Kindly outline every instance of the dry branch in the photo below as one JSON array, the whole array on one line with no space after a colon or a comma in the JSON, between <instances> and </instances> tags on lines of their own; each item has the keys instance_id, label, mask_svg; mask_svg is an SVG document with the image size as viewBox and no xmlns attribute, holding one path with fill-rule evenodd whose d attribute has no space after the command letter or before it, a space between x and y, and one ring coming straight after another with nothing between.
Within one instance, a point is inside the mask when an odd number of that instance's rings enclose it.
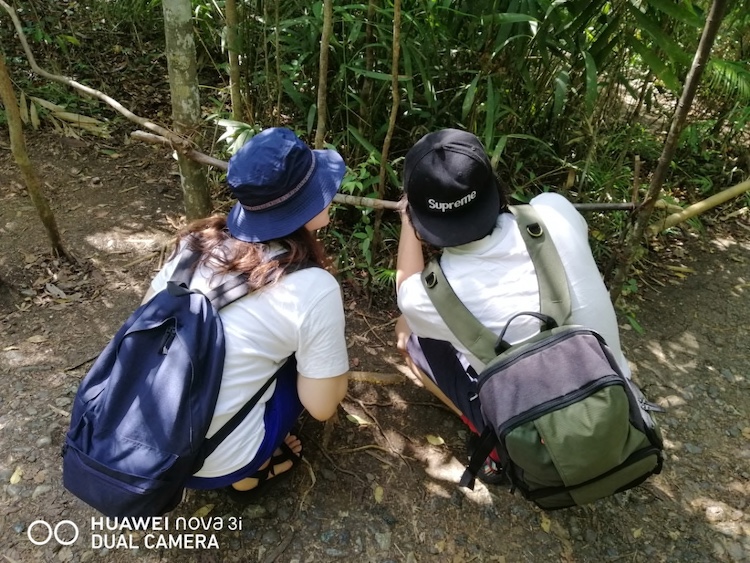
<instances>
[{"instance_id":1,"label":"dry branch","mask_svg":"<svg viewBox=\"0 0 750 563\"><path fill-rule=\"evenodd\" d=\"M402 204L401 202L340 194L335 194L334 201L338 203L366 207L375 209L398 210ZM623 203L578 203L572 204L580 211L610 211L621 210L630 211L636 208L634 203L625 202ZM228 167L228 162L211 157L192 148L182 152L185 156L203 164L225 171ZM169 140L158 135L142 131L133 131L130 136L134 139L153 144L159 144L165 146L172 146Z\"/></svg>"},{"instance_id":2,"label":"dry branch","mask_svg":"<svg viewBox=\"0 0 750 563\"><path fill-rule=\"evenodd\" d=\"M3 0L0 0L0 4L11 17L15 29L32 70L37 74L52 81L66 85L98 99L104 102L130 120L147 129L168 139L171 144L183 150L189 149L191 145L190 141L165 128L135 114L123 106L116 100L99 91L79 83L67 77L50 73L38 66L30 49L20 21L14 9Z\"/></svg>"}]
</instances>

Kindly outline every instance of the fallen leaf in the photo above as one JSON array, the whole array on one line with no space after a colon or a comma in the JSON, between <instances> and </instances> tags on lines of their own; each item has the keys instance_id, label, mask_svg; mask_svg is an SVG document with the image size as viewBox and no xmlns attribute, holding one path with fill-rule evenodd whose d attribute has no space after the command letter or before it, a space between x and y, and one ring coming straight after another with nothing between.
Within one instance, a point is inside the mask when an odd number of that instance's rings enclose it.
<instances>
[{"instance_id":1,"label":"fallen leaf","mask_svg":"<svg viewBox=\"0 0 750 563\"><path fill-rule=\"evenodd\" d=\"M384 495L384 491L382 487L378 485L374 488L374 496L375 502L379 504L382 503Z\"/></svg>"},{"instance_id":2,"label":"fallen leaf","mask_svg":"<svg viewBox=\"0 0 750 563\"><path fill-rule=\"evenodd\" d=\"M540 523L541 527L545 533L549 533L551 528L551 521L545 514L541 514L541 521Z\"/></svg>"},{"instance_id":3,"label":"fallen leaf","mask_svg":"<svg viewBox=\"0 0 750 563\"><path fill-rule=\"evenodd\" d=\"M361 426L370 424L368 421L356 415L352 414L347 414L347 419L352 422L356 424Z\"/></svg>"},{"instance_id":4,"label":"fallen leaf","mask_svg":"<svg viewBox=\"0 0 750 563\"><path fill-rule=\"evenodd\" d=\"M64 299L66 296L65 292L53 284L49 283L45 283L45 290L53 296L60 299Z\"/></svg>"},{"instance_id":5,"label":"fallen leaf","mask_svg":"<svg viewBox=\"0 0 750 563\"><path fill-rule=\"evenodd\" d=\"M16 484L20 482L23 476L23 469L19 466L18 466L10 478L10 484Z\"/></svg>"},{"instance_id":6,"label":"fallen leaf","mask_svg":"<svg viewBox=\"0 0 750 563\"><path fill-rule=\"evenodd\" d=\"M639 538L642 536L642 532L643 532L642 528L637 528L639 529L634 529L632 533L634 538Z\"/></svg>"},{"instance_id":7,"label":"fallen leaf","mask_svg":"<svg viewBox=\"0 0 750 563\"><path fill-rule=\"evenodd\" d=\"M441 438L443 437L432 435L431 434L426 436L427 441L432 445L438 446L441 445L445 444L445 440Z\"/></svg>"},{"instance_id":8,"label":"fallen leaf","mask_svg":"<svg viewBox=\"0 0 750 563\"><path fill-rule=\"evenodd\" d=\"M193 517L198 518L202 518L208 515L213 509L215 505L213 504L207 504L197 510L192 516Z\"/></svg>"},{"instance_id":9,"label":"fallen leaf","mask_svg":"<svg viewBox=\"0 0 750 563\"><path fill-rule=\"evenodd\" d=\"M34 335L26 339L27 342L36 344L46 342L48 339L48 337L44 335Z\"/></svg>"}]
</instances>

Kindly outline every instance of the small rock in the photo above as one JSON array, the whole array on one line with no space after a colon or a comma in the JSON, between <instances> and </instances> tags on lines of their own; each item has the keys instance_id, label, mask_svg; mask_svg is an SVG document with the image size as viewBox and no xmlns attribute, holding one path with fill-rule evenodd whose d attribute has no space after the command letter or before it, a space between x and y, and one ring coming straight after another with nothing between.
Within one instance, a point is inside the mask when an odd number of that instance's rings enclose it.
<instances>
[{"instance_id":1,"label":"small rock","mask_svg":"<svg viewBox=\"0 0 750 563\"><path fill-rule=\"evenodd\" d=\"M48 435L43 437L39 438L35 443L37 447L43 447L47 446L51 444L51 439Z\"/></svg>"},{"instance_id":2,"label":"small rock","mask_svg":"<svg viewBox=\"0 0 750 563\"><path fill-rule=\"evenodd\" d=\"M687 452L691 454L698 454L702 453L703 449L699 446L694 445L690 443L686 443L685 442L684 447Z\"/></svg>"},{"instance_id":3,"label":"small rock","mask_svg":"<svg viewBox=\"0 0 750 563\"><path fill-rule=\"evenodd\" d=\"M32 494L32 499L34 499L41 495L46 493L52 490L52 486L48 485L40 485L36 487L35 488Z\"/></svg>"},{"instance_id":4,"label":"small rock","mask_svg":"<svg viewBox=\"0 0 750 563\"><path fill-rule=\"evenodd\" d=\"M71 548L67 547L63 547L58 553L57 556L58 560L62 562L67 562L73 560L73 553Z\"/></svg>"},{"instance_id":5,"label":"small rock","mask_svg":"<svg viewBox=\"0 0 750 563\"><path fill-rule=\"evenodd\" d=\"M21 533L25 531L26 527L25 523L21 522L18 522L12 526L15 532L20 534Z\"/></svg>"},{"instance_id":6,"label":"small rock","mask_svg":"<svg viewBox=\"0 0 750 563\"><path fill-rule=\"evenodd\" d=\"M263 534L261 538L261 543L265 545L269 545L274 546L280 542L281 538L280 534L274 529L270 529Z\"/></svg>"},{"instance_id":7,"label":"small rock","mask_svg":"<svg viewBox=\"0 0 750 563\"><path fill-rule=\"evenodd\" d=\"M725 512L722 506L716 505L710 505L705 510L705 515L706 519L710 522L718 522L724 519Z\"/></svg>"},{"instance_id":8,"label":"small rock","mask_svg":"<svg viewBox=\"0 0 750 563\"><path fill-rule=\"evenodd\" d=\"M250 505L245 508L242 514L246 519L252 520L259 519L265 517L268 513L264 507L260 505Z\"/></svg>"}]
</instances>

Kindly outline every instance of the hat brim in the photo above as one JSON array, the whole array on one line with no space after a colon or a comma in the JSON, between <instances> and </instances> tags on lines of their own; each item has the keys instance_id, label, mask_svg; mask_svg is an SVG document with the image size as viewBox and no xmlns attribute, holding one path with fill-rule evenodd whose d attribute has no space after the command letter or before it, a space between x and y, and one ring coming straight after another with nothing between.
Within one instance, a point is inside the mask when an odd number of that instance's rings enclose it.
<instances>
[{"instance_id":1,"label":"hat brim","mask_svg":"<svg viewBox=\"0 0 750 563\"><path fill-rule=\"evenodd\" d=\"M495 226L500 210L500 198L499 189L486 190L481 199L475 200L472 205L465 208L463 213L451 215L447 217L439 213L434 214L417 212L411 207L410 217L412 224L422 240L439 248L458 246L480 239L489 234ZM495 187L498 187L495 180Z\"/></svg>"},{"instance_id":2,"label":"hat brim","mask_svg":"<svg viewBox=\"0 0 750 563\"><path fill-rule=\"evenodd\" d=\"M269 209L260 211L250 211L239 203L232 208L227 218L227 228L233 237L246 242L264 242L284 237L298 230L322 211L331 203L339 188L347 168L342 157L335 150L314 150L315 168L309 180L296 196L279 205Z\"/></svg>"}]
</instances>

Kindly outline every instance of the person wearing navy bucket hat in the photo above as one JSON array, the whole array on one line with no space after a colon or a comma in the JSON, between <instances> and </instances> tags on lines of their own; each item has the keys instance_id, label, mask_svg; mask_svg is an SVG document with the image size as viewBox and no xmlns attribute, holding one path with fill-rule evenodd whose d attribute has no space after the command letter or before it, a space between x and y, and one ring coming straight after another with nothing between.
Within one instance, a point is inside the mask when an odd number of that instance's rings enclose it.
<instances>
[{"instance_id":1,"label":"person wearing navy bucket hat","mask_svg":"<svg viewBox=\"0 0 750 563\"><path fill-rule=\"evenodd\" d=\"M275 375L276 380L238 427L210 454L186 486L195 489L224 489L232 500L246 505L283 480L302 459L302 442L294 429L303 410L322 422L332 416L347 392L349 362L344 331L344 314L341 290L330 270L331 265L314 233L329 222L329 208L347 169L342 158L335 150L312 150L288 128L269 128L253 136L228 160L227 185L237 201L227 216L218 215L190 223L180 234L173 256L154 278L143 302L167 286L183 251L191 250L201 254L190 287L204 292L237 274L246 275L249 293L219 310L224 329L226 353L220 390L208 437L224 424Z\"/></svg>"},{"instance_id":2,"label":"person wearing navy bucket hat","mask_svg":"<svg viewBox=\"0 0 750 563\"><path fill-rule=\"evenodd\" d=\"M468 350L450 330L437 311L422 284L421 274L425 267L422 243L439 253L440 266L458 298L481 323L496 334L500 334L513 315L520 311L540 311L539 287L535 270L515 218L508 208L508 199L499 184L482 143L474 134L456 129L444 129L424 136L408 151L404 161L403 178L404 200L401 210L402 225L398 251L396 282L397 302L402 314L395 326L398 347L416 378L456 413L470 427L469 455L484 427L476 382L485 365ZM624 374L630 377L630 368L621 350L617 322L614 309L589 247L587 225L584 219L568 200L556 193L544 193L529 200L543 222L561 258L568 282L572 301L570 323L591 327L604 337ZM539 324L530 316L508 326L504 339L511 344L525 340L539 331ZM497 484L504 480L497 455L494 451L476 477L488 484Z\"/></svg>"}]
</instances>

